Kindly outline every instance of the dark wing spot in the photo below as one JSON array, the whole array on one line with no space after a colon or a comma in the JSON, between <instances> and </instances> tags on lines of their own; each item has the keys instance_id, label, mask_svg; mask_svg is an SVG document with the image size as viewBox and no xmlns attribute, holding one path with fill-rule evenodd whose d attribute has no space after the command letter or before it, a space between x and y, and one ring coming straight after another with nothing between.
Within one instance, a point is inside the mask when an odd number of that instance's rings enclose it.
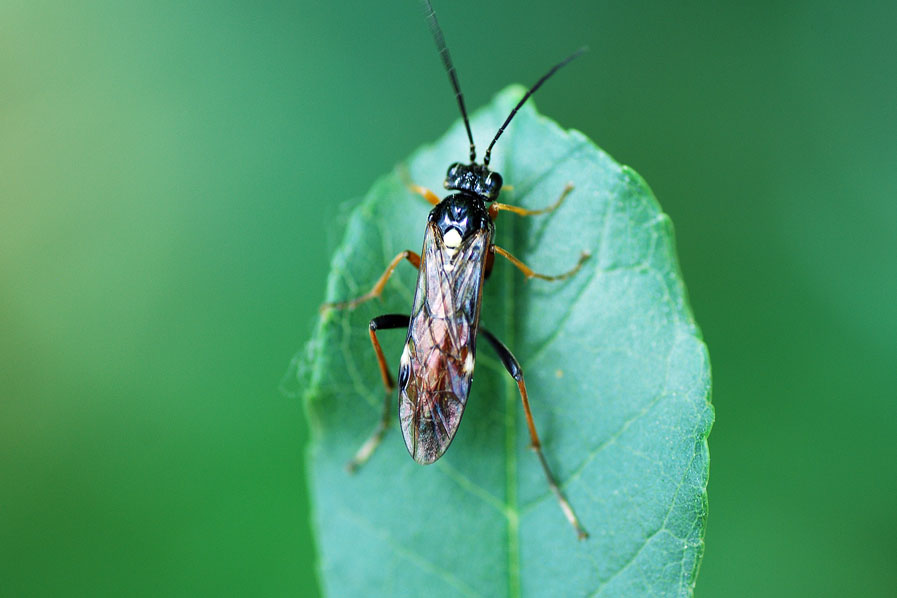
<instances>
[{"instance_id":1,"label":"dark wing spot","mask_svg":"<svg viewBox=\"0 0 897 598\"><path fill-rule=\"evenodd\" d=\"M398 379L398 383L400 388L404 388L406 387L410 377L411 368L410 363L404 363L400 365Z\"/></svg>"}]
</instances>

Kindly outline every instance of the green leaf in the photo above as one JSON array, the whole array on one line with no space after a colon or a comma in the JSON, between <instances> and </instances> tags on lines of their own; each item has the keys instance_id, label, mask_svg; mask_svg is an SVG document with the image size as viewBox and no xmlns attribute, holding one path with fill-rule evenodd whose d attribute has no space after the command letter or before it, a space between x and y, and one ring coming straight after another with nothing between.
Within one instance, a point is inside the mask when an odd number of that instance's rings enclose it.
<instances>
[{"instance_id":1,"label":"green leaf","mask_svg":"<svg viewBox=\"0 0 897 598\"><path fill-rule=\"evenodd\" d=\"M417 272L401 263L382 296L351 311L326 311L310 343L301 378L312 435L308 457L322 588L329 597L478 596L691 596L703 548L708 470L707 436L713 419L708 354L689 309L674 250L672 226L642 178L618 164L577 131L564 131L527 104L496 146L492 165L514 189L502 194L502 201L535 209L553 204L568 181L576 185L564 206L550 214L523 218L506 212L497 221L496 241L538 272L559 273L572 267L583 249L593 255L578 274L564 282L527 281L509 262L497 257L492 277L486 281L481 323L505 342L522 364L545 455L591 537L579 542L548 487L529 441L517 388L487 343L479 344L475 382L459 432L445 456L430 467L417 465L406 452L395 412L388 434L370 461L352 476L344 466L376 426L384 396L368 333L368 320L383 313L409 313ZM391 258L404 249L420 250L429 204L407 191L397 171L380 179L350 215L344 239L333 259L326 300L338 302L369 290ZM406 163L412 181L439 190L448 164L465 159L468 144L459 122L441 140L416 152ZM524 91L511 86L473 117L473 131L480 144L489 139ZM397 371L404 331L382 331L379 336L392 368Z\"/></svg>"}]
</instances>

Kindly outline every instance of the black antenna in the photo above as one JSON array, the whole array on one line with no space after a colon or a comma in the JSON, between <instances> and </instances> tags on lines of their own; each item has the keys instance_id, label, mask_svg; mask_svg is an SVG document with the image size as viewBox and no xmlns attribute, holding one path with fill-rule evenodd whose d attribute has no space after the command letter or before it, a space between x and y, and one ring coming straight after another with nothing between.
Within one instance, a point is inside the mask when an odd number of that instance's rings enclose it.
<instances>
[{"instance_id":1,"label":"black antenna","mask_svg":"<svg viewBox=\"0 0 897 598\"><path fill-rule=\"evenodd\" d=\"M540 78L518 103L504 122L499 129L494 138L488 147L484 156L484 166L488 166L490 161L491 151L496 142L517 112L527 100L531 96L538 90L540 86L558 70L585 52L587 48L583 47L552 67L545 75Z\"/></svg>"},{"instance_id":2,"label":"black antenna","mask_svg":"<svg viewBox=\"0 0 897 598\"><path fill-rule=\"evenodd\" d=\"M470 144L470 161L475 163L476 155L475 146L462 94L455 69L442 33L436 18L435 12L429 0L425 0L428 11L427 20L432 34L434 38L442 60L456 94L456 98L463 118Z\"/></svg>"}]
</instances>

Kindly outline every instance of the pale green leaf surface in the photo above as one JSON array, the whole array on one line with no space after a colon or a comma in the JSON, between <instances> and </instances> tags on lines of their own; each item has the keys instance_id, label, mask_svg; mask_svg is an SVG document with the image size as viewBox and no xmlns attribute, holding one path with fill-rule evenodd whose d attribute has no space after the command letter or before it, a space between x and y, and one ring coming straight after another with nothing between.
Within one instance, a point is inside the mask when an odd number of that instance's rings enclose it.
<instances>
[{"instance_id":1,"label":"pale green leaf surface","mask_svg":"<svg viewBox=\"0 0 897 598\"><path fill-rule=\"evenodd\" d=\"M691 596L703 548L708 468L707 436L713 419L708 354L689 310L674 251L672 226L641 177L618 164L577 131L563 131L528 105L520 112L495 149L493 165L515 189L502 194L502 201L536 209L551 204L569 180L576 185L567 202L553 214L523 218L505 212L497 221L497 242L539 272L558 273L574 265L582 249L593 255L576 276L564 282L526 281L519 271L499 257L485 290L481 323L505 342L522 364L545 454L591 537L580 543L548 489L529 440L516 386L486 343L480 343L472 393L458 434L445 456L432 466L419 466L406 453L394 408L392 427L370 462L352 476L343 467L378 422L383 393L367 325L376 314L409 312L416 273L408 263L401 264L382 297L351 311L330 311L321 318L301 369L312 438L308 458L322 589L331 597ZM341 300L365 293L399 250L420 250L429 205L406 190L396 172L379 180L350 216L345 236L333 259L326 300ZM448 164L466 157L467 143L459 122L439 142L418 151L405 163L413 181L438 191ZM473 132L481 144L488 140L524 90L511 86L472 118ZM379 333L392 368L396 371L405 331Z\"/></svg>"}]
</instances>

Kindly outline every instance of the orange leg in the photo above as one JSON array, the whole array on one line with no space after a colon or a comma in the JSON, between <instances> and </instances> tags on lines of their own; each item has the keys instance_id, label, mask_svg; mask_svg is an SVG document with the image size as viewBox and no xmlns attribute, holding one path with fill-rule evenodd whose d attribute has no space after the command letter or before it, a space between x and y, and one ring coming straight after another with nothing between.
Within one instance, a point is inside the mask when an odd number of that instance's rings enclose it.
<instances>
[{"instance_id":1,"label":"orange leg","mask_svg":"<svg viewBox=\"0 0 897 598\"><path fill-rule=\"evenodd\" d=\"M552 212L560 207L574 187L573 183L568 183L565 187L557 201L553 204L545 208L534 210L527 209L507 204L499 203L494 203L489 206L489 213L494 221L500 211L509 211L522 216L538 215Z\"/></svg>"},{"instance_id":2,"label":"orange leg","mask_svg":"<svg viewBox=\"0 0 897 598\"><path fill-rule=\"evenodd\" d=\"M420 265L420 255L410 250L405 250L397 255L390 263L382 275L369 292L352 300L342 302L330 303L326 303L321 306L321 312L325 311L329 309L353 309L358 305L381 295L383 289L396 267L403 259L407 259L415 268L419 269Z\"/></svg>"},{"instance_id":3,"label":"orange leg","mask_svg":"<svg viewBox=\"0 0 897 598\"><path fill-rule=\"evenodd\" d=\"M398 168L398 173L400 178L406 187L412 192L422 196L427 202L434 206L440 203L440 198L435 193L424 187L416 184L412 182L407 166L401 164Z\"/></svg>"},{"instance_id":4,"label":"orange leg","mask_svg":"<svg viewBox=\"0 0 897 598\"><path fill-rule=\"evenodd\" d=\"M406 315L390 314L377 317L371 320L369 328L370 338L376 354L381 375L385 389L385 398L380 420L377 427L372 434L359 449L351 460L345 465L350 474L367 461L380 443L388 428L390 415L390 405L392 398L392 393L395 388L395 383L389 372L385 357L376 335L377 329L407 328L410 318Z\"/></svg>"},{"instance_id":5,"label":"orange leg","mask_svg":"<svg viewBox=\"0 0 897 598\"><path fill-rule=\"evenodd\" d=\"M507 370L517 383L520 394L528 428L531 438L531 448L536 452L550 488L558 500L562 511L576 532L580 540L588 538L588 534L583 528L571 505L559 487L553 474L550 469L541 449L541 445L531 412L522 370L516 359L506 346L487 330L481 329L480 331L495 349Z\"/></svg>"},{"instance_id":6,"label":"orange leg","mask_svg":"<svg viewBox=\"0 0 897 598\"><path fill-rule=\"evenodd\" d=\"M520 270L528 278L537 278L549 281L556 281L568 278L578 272L582 265L591 255L586 252L582 253L576 266L567 272L557 275L551 276L537 273L523 263L508 252L497 245L493 245L492 248L494 252L506 258Z\"/></svg>"},{"instance_id":7,"label":"orange leg","mask_svg":"<svg viewBox=\"0 0 897 598\"><path fill-rule=\"evenodd\" d=\"M412 183L407 183L408 188L413 192L420 195L427 201L432 205L436 205L441 202L440 198L432 191L426 188L416 184Z\"/></svg>"}]
</instances>

